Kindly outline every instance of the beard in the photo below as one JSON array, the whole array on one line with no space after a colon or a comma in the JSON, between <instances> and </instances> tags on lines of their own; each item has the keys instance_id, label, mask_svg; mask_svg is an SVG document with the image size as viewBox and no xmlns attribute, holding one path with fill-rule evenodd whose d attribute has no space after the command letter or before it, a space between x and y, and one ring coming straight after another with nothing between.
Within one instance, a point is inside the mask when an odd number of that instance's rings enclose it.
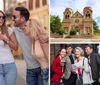
<instances>
[{"instance_id":1,"label":"beard","mask_svg":"<svg viewBox=\"0 0 100 85\"><path fill-rule=\"evenodd\" d=\"M20 22L14 22L14 27L18 27L22 24Z\"/></svg>"}]
</instances>

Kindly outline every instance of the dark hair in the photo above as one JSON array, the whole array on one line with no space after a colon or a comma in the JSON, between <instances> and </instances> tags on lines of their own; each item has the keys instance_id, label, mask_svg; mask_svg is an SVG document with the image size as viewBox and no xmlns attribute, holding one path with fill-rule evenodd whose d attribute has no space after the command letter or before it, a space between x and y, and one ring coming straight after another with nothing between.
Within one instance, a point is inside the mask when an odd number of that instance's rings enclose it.
<instances>
[{"instance_id":1,"label":"dark hair","mask_svg":"<svg viewBox=\"0 0 100 85\"><path fill-rule=\"evenodd\" d=\"M87 48L88 47L92 49L93 49L93 46L90 44L89 44L85 47Z\"/></svg>"},{"instance_id":2,"label":"dark hair","mask_svg":"<svg viewBox=\"0 0 100 85\"><path fill-rule=\"evenodd\" d=\"M66 49L70 47L72 48L72 44L68 44L65 46L65 50Z\"/></svg>"},{"instance_id":3,"label":"dark hair","mask_svg":"<svg viewBox=\"0 0 100 85\"><path fill-rule=\"evenodd\" d=\"M58 51L55 57L55 58L59 56L61 51L63 51L61 50L66 48L62 48L59 50Z\"/></svg>"},{"instance_id":4,"label":"dark hair","mask_svg":"<svg viewBox=\"0 0 100 85\"><path fill-rule=\"evenodd\" d=\"M15 9L16 11L20 11L20 15L25 17L25 18L27 22L30 16L30 14L28 10L24 7L16 7Z\"/></svg>"}]
</instances>

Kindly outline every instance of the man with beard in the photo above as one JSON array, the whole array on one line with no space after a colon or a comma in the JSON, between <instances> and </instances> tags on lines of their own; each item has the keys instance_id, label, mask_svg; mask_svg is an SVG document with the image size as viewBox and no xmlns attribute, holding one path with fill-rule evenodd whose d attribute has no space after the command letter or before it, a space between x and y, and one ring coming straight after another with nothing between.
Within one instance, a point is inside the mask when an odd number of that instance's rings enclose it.
<instances>
[{"instance_id":1,"label":"man with beard","mask_svg":"<svg viewBox=\"0 0 100 85\"><path fill-rule=\"evenodd\" d=\"M16 7L14 11L13 12L13 19L15 27L14 30L17 40L21 48L26 62L27 68L27 72L26 77L27 85L43 85L42 77L41 74L41 70L39 62L32 56L32 41L30 37L25 35L24 33L25 29L23 27L28 20L29 20L30 14L28 10L24 7Z\"/></svg>"},{"instance_id":2,"label":"man with beard","mask_svg":"<svg viewBox=\"0 0 100 85\"><path fill-rule=\"evenodd\" d=\"M88 56L88 62L91 68L91 72L93 73L91 73L93 81L94 81L93 84L94 85L100 85L100 55L96 53L93 52L93 46L91 45L87 45L85 51L86 49L86 52Z\"/></svg>"}]
</instances>

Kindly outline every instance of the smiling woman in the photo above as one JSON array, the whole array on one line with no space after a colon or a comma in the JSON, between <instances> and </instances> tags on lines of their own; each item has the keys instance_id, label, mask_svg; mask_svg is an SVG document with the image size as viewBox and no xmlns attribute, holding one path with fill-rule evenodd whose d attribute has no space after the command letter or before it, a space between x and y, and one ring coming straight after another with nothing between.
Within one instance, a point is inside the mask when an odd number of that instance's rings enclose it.
<instances>
[{"instance_id":1,"label":"smiling woman","mask_svg":"<svg viewBox=\"0 0 100 85\"><path fill-rule=\"evenodd\" d=\"M11 48L15 50L17 50L17 46L18 47L16 39L14 33L11 28L7 27L5 21L6 23L5 15L1 10L0 13L0 84L3 85L5 81L5 85L8 85L6 84L11 85L15 85L16 78L17 72L16 66L15 63L11 50ZM4 82L3 80L4 78Z\"/></svg>"}]
</instances>

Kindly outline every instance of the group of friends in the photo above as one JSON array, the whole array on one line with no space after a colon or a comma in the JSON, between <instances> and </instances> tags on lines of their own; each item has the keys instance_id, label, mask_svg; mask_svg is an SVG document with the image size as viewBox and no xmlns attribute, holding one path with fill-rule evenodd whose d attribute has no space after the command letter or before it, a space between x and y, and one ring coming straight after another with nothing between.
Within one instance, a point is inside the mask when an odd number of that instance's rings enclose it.
<instances>
[{"instance_id":1,"label":"group of friends","mask_svg":"<svg viewBox=\"0 0 100 85\"><path fill-rule=\"evenodd\" d=\"M51 85L77 85L76 80L77 82L77 80L79 77L82 81L83 85L100 85L100 56L99 54L94 52L93 46L90 44L86 46L84 50L80 47L76 47L73 49L72 45L70 45L66 44L68 45L64 48L61 48L58 53L53 62L51 68L51 72L53 73L51 77ZM87 56L86 57L84 53L86 53Z\"/></svg>"},{"instance_id":2,"label":"group of friends","mask_svg":"<svg viewBox=\"0 0 100 85\"><path fill-rule=\"evenodd\" d=\"M15 85L17 76L17 70L14 58L11 49L12 51L12 49L16 51L18 48L18 44L20 45L24 58L26 62L26 81L27 85L48 85L49 71L49 65L48 61L49 57L48 53L49 47L49 38L47 33L43 26L36 20L34 19L30 19L30 14L28 10L24 7L16 7L13 11L12 15L12 19L14 22L14 28L11 28L6 25L6 17L3 11L0 11L0 85ZM41 47L44 53L44 56L39 55L39 51L37 50L39 57L37 57L34 53L32 49L34 49L34 45L33 45L36 40L39 40L40 44L41 42Z\"/></svg>"}]
</instances>

